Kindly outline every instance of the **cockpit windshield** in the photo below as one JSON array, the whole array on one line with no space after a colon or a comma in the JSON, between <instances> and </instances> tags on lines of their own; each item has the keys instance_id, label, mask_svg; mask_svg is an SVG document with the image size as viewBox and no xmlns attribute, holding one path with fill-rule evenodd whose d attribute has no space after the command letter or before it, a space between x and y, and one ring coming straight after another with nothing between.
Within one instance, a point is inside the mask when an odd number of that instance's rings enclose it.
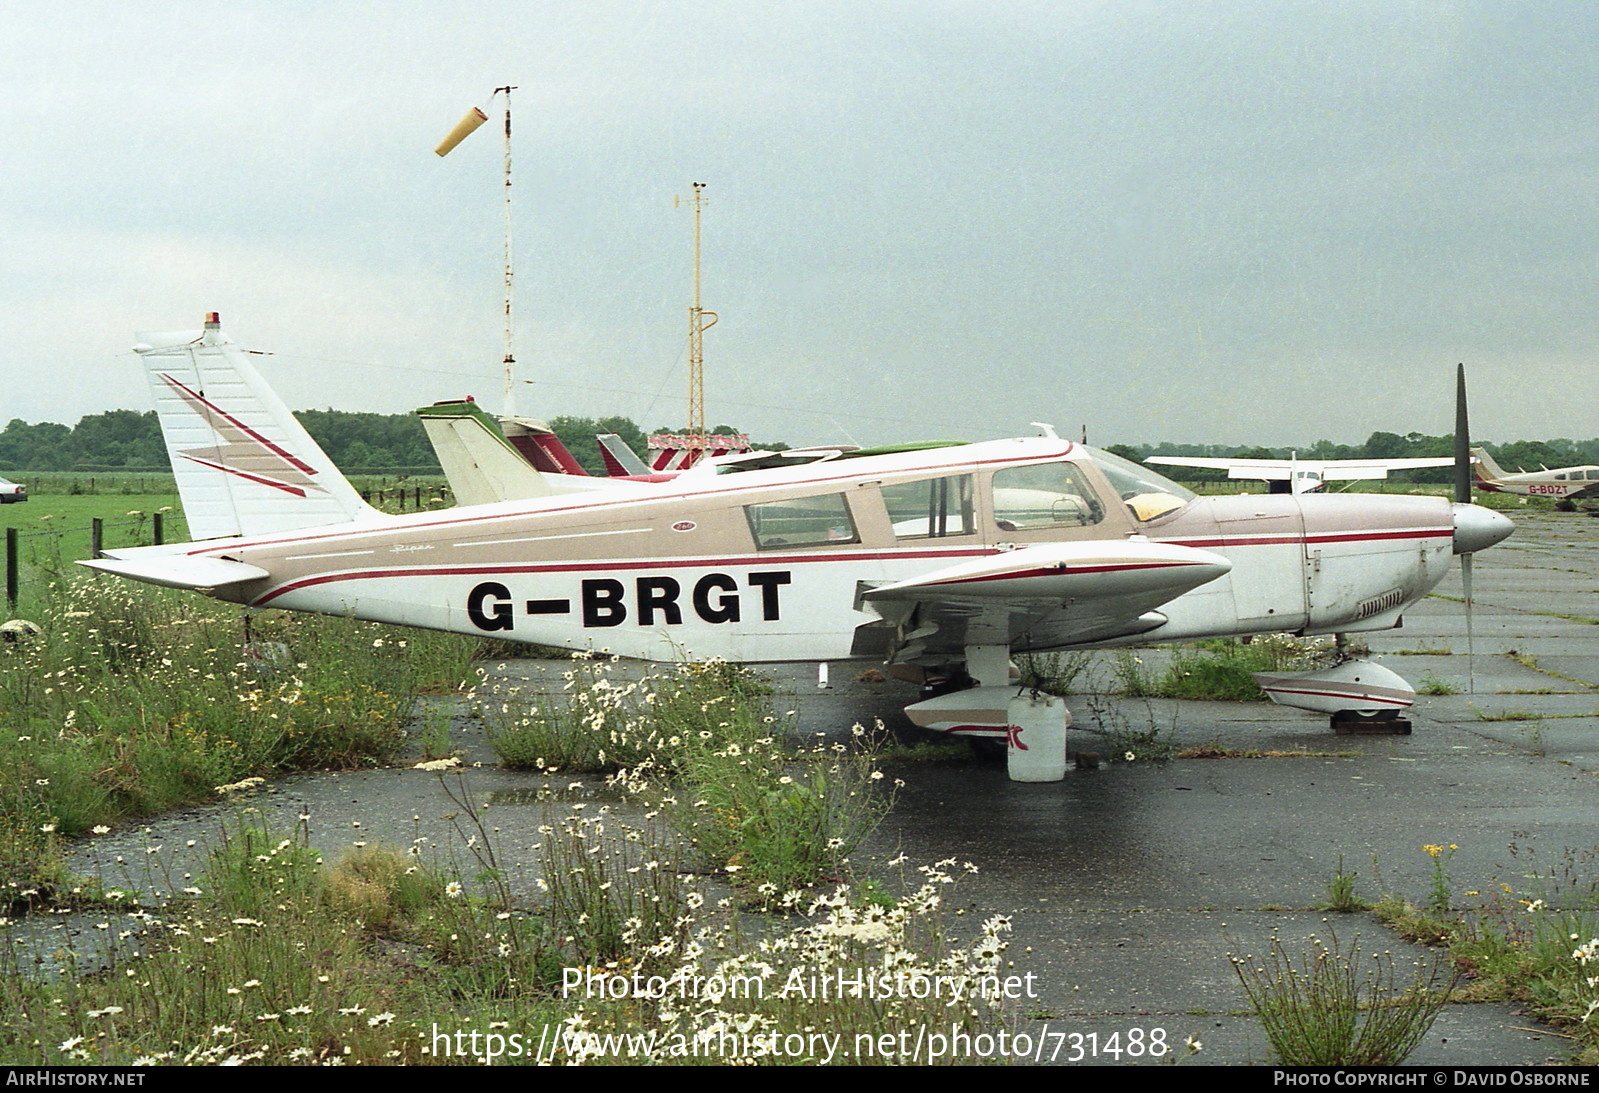
<instances>
[{"instance_id":1,"label":"cockpit windshield","mask_svg":"<svg viewBox=\"0 0 1599 1093\"><path fill-rule=\"evenodd\" d=\"M1195 494L1148 468L1097 448L1088 448L1095 462L1102 471L1136 520L1140 522L1148 522L1176 511L1195 498Z\"/></svg>"}]
</instances>

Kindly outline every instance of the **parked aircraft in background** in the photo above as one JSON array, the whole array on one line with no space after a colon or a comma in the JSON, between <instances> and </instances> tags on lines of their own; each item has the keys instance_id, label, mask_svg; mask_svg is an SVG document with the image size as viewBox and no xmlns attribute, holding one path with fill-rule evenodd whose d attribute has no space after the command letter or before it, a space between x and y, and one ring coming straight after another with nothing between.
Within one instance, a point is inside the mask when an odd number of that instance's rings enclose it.
<instances>
[{"instance_id":1,"label":"parked aircraft in background","mask_svg":"<svg viewBox=\"0 0 1599 1093\"><path fill-rule=\"evenodd\" d=\"M147 369L189 521L200 542L114 550L86 566L246 605L332 614L658 660L715 657L747 662L864 659L883 663L897 676L952 691L908 707L911 718L950 732L1009 740L1013 765L1026 746L1018 706L1044 701L1062 735L1068 715L1057 700L1035 700L1010 683L1012 653L1262 633L1332 634L1387 629L1445 576L1452 558L1492 546L1512 530L1503 515L1436 497L1336 495L1198 497L1146 468L1053 435L965 444L770 454L654 483L535 472L547 493L400 517L378 513L364 503L210 316L202 332L147 335L136 349ZM1348 709L1381 709L1354 688Z\"/></svg>"},{"instance_id":2,"label":"parked aircraft in background","mask_svg":"<svg viewBox=\"0 0 1599 1093\"><path fill-rule=\"evenodd\" d=\"M1391 471L1451 466L1454 460L1448 457L1325 460L1303 459L1286 460L1165 456L1149 456L1143 461L1148 464L1227 470L1229 479L1266 481L1271 493L1302 493L1322 490L1328 481L1385 480Z\"/></svg>"},{"instance_id":3,"label":"parked aircraft in background","mask_svg":"<svg viewBox=\"0 0 1599 1093\"><path fill-rule=\"evenodd\" d=\"M1486 492L1496 492L1574 500L1599 496L1599 466L1586 465L1552 469L1544 468L1538 471L1510 473L1503 470L1484 448L1472 448L1471 453L1475 460L1476 489Z\"/></svg>"}]
</instances>

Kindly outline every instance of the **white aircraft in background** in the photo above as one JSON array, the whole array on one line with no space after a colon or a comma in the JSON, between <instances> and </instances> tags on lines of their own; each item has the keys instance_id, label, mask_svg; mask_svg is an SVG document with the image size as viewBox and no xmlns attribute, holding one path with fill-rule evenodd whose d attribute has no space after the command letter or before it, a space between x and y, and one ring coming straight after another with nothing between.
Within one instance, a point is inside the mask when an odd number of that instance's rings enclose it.
<instances>
[{"instance_id":1,"label":"white aircraft in background","mask_svg":"<svg viewBox=\"0 0 1599 1093\"><path fill-rule=\"evenodd\" d=\"M1447 573L1453 557L1492 547L1512 531L1503 515L1436 497L1336 495L1198 497L1143 467L1052 435L966 444L815 453L799 465L758 460L656 483L543 474L546 494L402 516L384 515L366 505L224 333L213 313L200 332L146 335L137 349L147 370L195 542L114 550L86 566L246 605L338 615L662 661L712 657L744 662L871 659L901 678L958 689L907 708L912 719L947 732L1009 740L1013 774L1030 738L1016 728L1043 701L1043 731L1064 733L1069 716L1058 700L1019 696L1009 667L1012 653L1264 633L1337 634L1390 628ZM1303 675L1299 705L1324 710L1329 700L1356 711L1391 708L1415 693L1391 671L1367 664L1358 677Z\"/></svg>"},{"instance_id":2,"label":"white aircraft in background","mask_svg":"<svg viewBox=\"0 0 1599 1093\"><path fill-rule=\"evenodd\" d=\"M1496 492L1574 500L1599 496L1599 466L1586 465L1551 469L1545 467L1539 471L1511 473L1503 470L1484 448L1472 448L1471 453L1475 460L1476 489L1486 492Z\"/></svg>"},{"instance_id":3,"label":"white aircraft in background","mask_svg":"<svg viewBox=\"0 0 1599 1093\"><path fill-rule=\"evenodd\" d=\"M1329 481L1385 480L1391 471L1452 466L1454 459L1449 457L1325 460L1303 459L1260 459L1212 457L1150 456L1143 461L1148 464L1227 470L1229 479L1266 481L1272 493L1304 493L1322 490Z\"/></svg>"}]
</instances>

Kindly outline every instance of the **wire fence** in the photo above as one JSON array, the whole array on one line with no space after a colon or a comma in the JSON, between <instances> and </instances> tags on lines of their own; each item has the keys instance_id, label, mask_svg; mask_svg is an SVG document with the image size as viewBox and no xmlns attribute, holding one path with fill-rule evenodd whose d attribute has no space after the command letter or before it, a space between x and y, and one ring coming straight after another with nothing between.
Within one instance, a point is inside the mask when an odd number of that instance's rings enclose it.
<instances>
[{"instance_id":1,"label":"wire fence","mask_svg":"<svg viewBox=\"0 0 1599 1093\"><path fill-rule=\"evenodd\" d=\"M123 519L92 518L87 526L32 528L5 527L4 554L5 593L8 610L15 612L20 601L37 592L43 592L50 582L69 572L73 562L100 557L105 550L186 541L189 537L187 523L180 510L132 514ZM400 513L434 510L455 504L449 488L435 485L394 485L359 490L364 500L385 512Z\"/></svg>"},{"instance_id":2,"label":"wire fence","mask_svg":"<svg viewBox=\"0 0 1599 1093\"><path fill-rule=\"evenodd\" d=\"M5 594L8 609L14 612L24 596L45 590L50 582L62 576L73 562L100 557L105 550L134 546L154 545L187 539L187 524L181 512L149 513L116 520L93 518L87 526L21 530L15 527L5 527L4 553Z\"/></svg>"}]
</instances>

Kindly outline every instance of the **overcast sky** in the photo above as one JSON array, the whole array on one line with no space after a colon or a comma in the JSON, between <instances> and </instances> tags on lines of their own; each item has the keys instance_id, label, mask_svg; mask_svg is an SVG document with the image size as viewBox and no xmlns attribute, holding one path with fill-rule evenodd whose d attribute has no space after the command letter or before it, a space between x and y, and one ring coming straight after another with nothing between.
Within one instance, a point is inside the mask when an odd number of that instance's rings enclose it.
<instances>
[{"instance_id":1,"label":"overcast sky","mask_svg":"<svg viewBox=\"0 0 1599 1093\"><path fill-rule=\"evenodd\" d=\"M388 2L78 3L5 6L0 135L3 419L74 421L87 412L151 406L132 346L135 331L192 328L212 309L239 343L278 354L263 367L290 405L393 412L471 392L493 410L500 403L502 206L498 84L514 83L519 410L539 416L625 414L649 428L684 418L692 218L671 200L706 182L704 302L721 320L705 337L707 417L792 443L1023 436L1035 420L1112 442L1355 443L1374 430L1449 432L1453 364L1469 365L1478 439L1599 436L1599 231L1599 4L1573 2L877 2ZM431 149L473 103L496 119L443 161Z\"/></svg>"}]
</instances>

